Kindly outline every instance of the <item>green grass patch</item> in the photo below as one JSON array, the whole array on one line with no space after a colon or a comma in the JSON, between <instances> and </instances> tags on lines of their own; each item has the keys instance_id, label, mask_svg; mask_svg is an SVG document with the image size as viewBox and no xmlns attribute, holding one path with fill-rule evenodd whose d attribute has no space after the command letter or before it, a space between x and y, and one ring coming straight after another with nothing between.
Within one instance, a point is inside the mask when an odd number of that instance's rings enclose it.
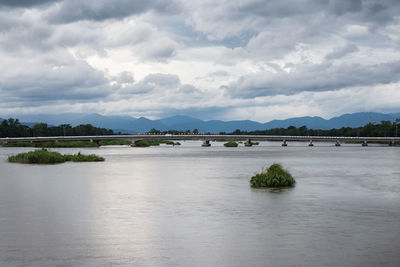
<instances>
[{"instance_id":1,"label":"green grass patch","mask_svg":"<svg viewBox=\"0 0 400 267\"><path fill-rule=\"evenodd\" d=\"M263 170L262 172L255 175L251 178L250 182L251 186L256 188L275 187L289 187L294 186L296 182L290 173L286 170L279 164L272 164L267 170Z\"/></svg>"},{"instance_id":2,"label":"green grass patch","mask_svg":"<svg viewBox=\"0 0 400 267\"><path fill-rule=\"evenodd\" d=\"M18 142L2 143L1 146L6 147L34 147L35 143L25 142L20 141Z\"/></svg>"},{"instance_id":3,"label":"green grass patch","mask_svg":"<svg viewBox=\"0 0 400 267\"><path fill-rule=\"evenodd\" d=\"M165 141L161 141L161 143L163 143L167 145L173 145L173 146L177 145L181 145L181 143L179 142L175 142L167 140Z\"/></svg>"},{"instance_id":4,"label":"green grass patch","mask_svg":"<svg viewBox=\"0 0 400 267\"><path fill-rule=\"evenodd\" d=\"M237 147L238 145L238 143L233 141L230 141L226 143L223 145L226 147Z\"/></svg>"},{"instance_id":5,"label":"green grass patch","mask_svg":"<svg viewBox=\"0 0 400 267\"><path fill-rule=\"evenodd\" d=\"M120 145L130 145L132 142L128 140L103 140L99 142L100 147L101 146L105 146Z\"/></svg>"},{"instance_id":6,"label":"green grass patch","mask_svg":"<svg viewBox=\"0 0 400 267\"><path fill-rule=\"evenodd\" d=\"M67 161L80 162L85 162L104 161L105 159L94 154L88 155L84 155L80 153L72 155L66 154L68 155L63 155L58 152L52 152L45 149L22 153L13 156L9 156L8 159L9 162L17 163L36 164L51 164L62 163Z\"/></svg>"},{"instance_id":7,"label":"green grass patch","mask_svg":"<svg viewBox=\"0 0 400 267\"><path fill-rule=\"evenodd\" d=\"M135 141L135 146L138 147L142 147L159 146L160 144L175 145L182 145L178 142L175 142L167 140L140 140L136 142Z\"/></svg>"}]
</instances>

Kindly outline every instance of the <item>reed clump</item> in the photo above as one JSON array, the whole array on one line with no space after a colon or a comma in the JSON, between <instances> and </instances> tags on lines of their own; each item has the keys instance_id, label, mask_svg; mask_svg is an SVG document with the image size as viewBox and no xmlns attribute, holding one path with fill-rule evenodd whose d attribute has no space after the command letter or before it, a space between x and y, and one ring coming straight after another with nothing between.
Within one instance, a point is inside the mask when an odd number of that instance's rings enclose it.
<instances>
[{"instance_id":1,"label":"reed clump","mask_svg":"<svg viewBox=\"0 0 400 267\"><path fill-rule=\"evenodd\" d=\"M275 187L290 187L294 186L296 182L292 175L279 164L273 164L267 169L253 176L250 181L251 186L256 188Z\"/></svg>"}]
</instances>

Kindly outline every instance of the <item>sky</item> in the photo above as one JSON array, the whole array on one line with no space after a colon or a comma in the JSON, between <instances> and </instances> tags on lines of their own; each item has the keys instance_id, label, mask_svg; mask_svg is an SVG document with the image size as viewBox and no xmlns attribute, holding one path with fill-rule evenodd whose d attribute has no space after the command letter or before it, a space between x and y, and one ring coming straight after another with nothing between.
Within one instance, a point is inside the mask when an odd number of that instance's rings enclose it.
<instances>
[{"instance_id":1,"label":"sky","mask_svg":"<svg viewBox=\"0 0 400 267\"><path fill-rule=\"evenodd\" d=\"M400 111L400 0L271 0L170 0L0 0L0 115L75 113L97 113L105 115L125 115L155 119L180 114L205 119L239 120L248 119L262 122L301 116L318 116L329 118L346 113L369 111L388 113Z\"/></svg>"}]
</instances>

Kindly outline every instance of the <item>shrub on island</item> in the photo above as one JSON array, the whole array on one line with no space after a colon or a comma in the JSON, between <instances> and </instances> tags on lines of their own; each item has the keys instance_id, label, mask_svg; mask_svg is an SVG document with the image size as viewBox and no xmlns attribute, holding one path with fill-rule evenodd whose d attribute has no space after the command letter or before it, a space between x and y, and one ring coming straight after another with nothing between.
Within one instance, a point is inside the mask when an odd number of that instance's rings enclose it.
<instances>
[{"instance_id":1,"label":"shrub on island","mask_svg":"<svg viewBox=\"0 0 400 267\"><path fill-rule=\"evenodd\" d=\"M296 182L290 173L286 170L279 164L272 164L267 170L263 170L262 172L255 175L251 178L250 182L251 186L256 188L271 187L289 187L294 186Z\"/></svg>"},{"instance_id":2,"label":"shrub on island","mask_svg":"<svg viewBox=\"0 0 400 267\"><path fill-rule=\"evenodd\" d=\"M93 154L89 155L84 155L80 153L72 155L63 155L58 152L52 152L45 149L37 150L18 154L13 156L9 156L8 159L9 162L17 163L36 164L51 164L62 163L67 161L80 162L85 162L102 161L106 160L104 158Z\"/></svg>"},{"instance_id":3,"label":"shrub on island","mask_svg":"<svg viewBox=\"0 0 400 267\"><path fill-rule=\"evenodd\" d=\"M131 145L132 143L131 141L127 140L101 140L100 142L99 140L99 145L102 146L106 146L123 145Z\"/></svg>"},{"instance_id":4,"label":"shrub on island","mask_svg":"<svg viewBox=\"0 0 400 267\"><path fill-rule=\"evenodd\" d=\"M181 145L180 142L175 142L167 140L165 141L161 140L160 143L160 144L163 143L167 145L171 145L175 146L176 145Z\"/></svg>"},{"instance_id":5,"label":"shrub on island","mask_svg":"<svg viewBox=\"0 0 400 267\"><path fill-rule=\"evenodd\" d=\"M41 149L43 150L29 151L31 152L21 153L13 156L9 156L8 159L9 162L23 163L42 164L50 164L61 163L65 162L64 156L61 154L57 152L52 152L45 150L47 149Z\"/></svg>"},{"instance_id":6,"label":"shrub on island","mask_svg":"<svg viewBox=\"0 0 400 267\"><path fill-rule=\"evenodd\" d=\"M230 141L226 143L223 145L226 147L237 147L238 145L238 143L233 141Z\"/></svg>"},{"instance_id":7,"label":"shrub on island","mask_svg":"<svg viewBox=\"0 0 400 267\"><path fill-rule=\"evenodd\" d=\"M167 140L138 140L140 141L136 141L132 146L137 147L143 147L158 146L161 144L171 145L175 146L176 145L182 145L178 142L175 142Z\"/></svg>"},{"instance_id":8,"label":"shrub on island","mask_svg":"<svg viewBox=\"0 0 400 267\"><path fill-rule=\"evenodd\" d=\"M74 154L72 155L68 154L64 155L64 157L65 161L80 162L95 162L102 161L106 160L102 157L98 156L94 154L85 155L78 152L78 154Z\"/></svg>"}]
</instances>

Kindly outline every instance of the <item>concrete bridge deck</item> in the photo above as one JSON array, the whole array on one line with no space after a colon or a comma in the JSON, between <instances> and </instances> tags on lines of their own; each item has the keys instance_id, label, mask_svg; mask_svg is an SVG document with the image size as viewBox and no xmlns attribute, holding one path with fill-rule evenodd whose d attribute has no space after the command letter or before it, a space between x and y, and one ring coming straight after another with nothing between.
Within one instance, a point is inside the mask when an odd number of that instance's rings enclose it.
<instances>
[{"instance_id":1,"label":"concrete bridge deck","mask_svg":"<svg viewBox=\"0 0 400 267\"><path fill-rule=\"evenodd\" d=\"M97 142L103 140L129 140L134 142L141 140L200 140L209 142L210 141L224 140L231 141L282 141L284 146L287 142L294 141L300 141L311 142L308 144L312 145L312 142L336 142L337 145L350 141L357 141L361 142L365 145L369 142L375 142L392 144L400 142L400 137L354 137L332 136L292 136L270 135L206 135L196 134L180 135L146 134L141 135L113 135L91 136L63 136L41 137L29 137L7 138L0 138L0 143L19 142L23 141L30 142L62 141L86 141Z\"/></svg>"}]
</instances>

